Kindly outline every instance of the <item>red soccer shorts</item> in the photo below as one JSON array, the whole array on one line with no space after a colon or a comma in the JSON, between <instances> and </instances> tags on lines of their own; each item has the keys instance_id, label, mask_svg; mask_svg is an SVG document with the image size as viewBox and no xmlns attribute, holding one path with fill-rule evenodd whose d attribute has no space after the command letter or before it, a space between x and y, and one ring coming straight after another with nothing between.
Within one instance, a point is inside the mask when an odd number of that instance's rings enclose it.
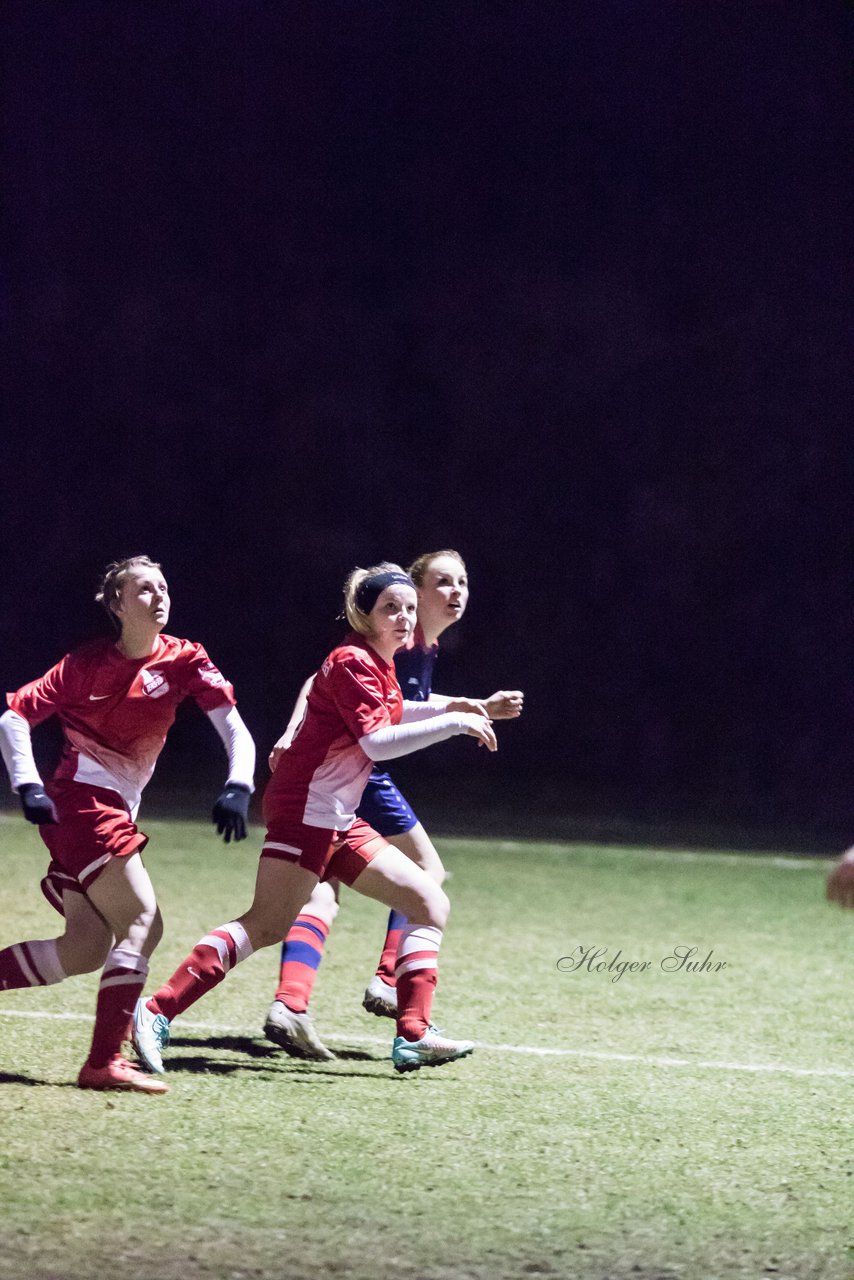
<instances>
[{"instance_id":1,"label":"red soccer shorts","mask_svg":"<svg viewBox=\"0 0 854 1280\"><path fill-rule=\"evenodd\" d=\"M149 838L138 830L116 791L61 779L50 783L46 789L56 805L59 824L39 827L52 859L41 885L43 893L52 906L62 913L62 893L67 890L85 892L111 858L127 857L145 847Z\"/></svg>"},{"instance_id":2,"label":"red soccer shorts","mask_svg":"<svg viewBox=\"0 0 854 1280\"><path fill-rule=\"evenodd\" d=\"M357 818L346 832L309 826L298 822L283 820L270 821L262 850L261 856L290 861L315 874L322 880L337 879L350 887L367 865L388 846L388 842L363 820Z\"/></svg>"}]
</instances>

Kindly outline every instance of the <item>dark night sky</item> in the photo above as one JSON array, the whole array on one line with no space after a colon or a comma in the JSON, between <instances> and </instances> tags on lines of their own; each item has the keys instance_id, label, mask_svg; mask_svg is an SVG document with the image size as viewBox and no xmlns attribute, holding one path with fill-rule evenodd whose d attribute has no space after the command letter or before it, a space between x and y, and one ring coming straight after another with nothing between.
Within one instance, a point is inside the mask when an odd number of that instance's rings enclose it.
<instances>
[{"instance_id":1,"label":"dark night sky","mask_svg":"<svg viewBox=\"0 0 854 1280\"><path fill-rule=\"evenodd\" d=\"M242 708L264 754L284 723L297 686L335 639L339 585L352 565L451 544L468 558L474 599L437 684L469 693L520 684L530 699L524 722L506 727L498 759L485 761L458 742L405 765L404 777L439 790L449 768L534 808L628 810L644 799L661 815L698 809L735 822L758 816L826 831L847 825L850 777L851 46L843 3L564 3L294 5L230 0L170 4L8 0L3 11L7 232L3 239L5 602L0 621L4 688L14 688L101 627L90 593L102 564L142 550L162 560L175 595L171 631L203 641L237 686ZM217 748L188 716L162 766L172 778L214 776Z\"/></svg>"}]
</instances>

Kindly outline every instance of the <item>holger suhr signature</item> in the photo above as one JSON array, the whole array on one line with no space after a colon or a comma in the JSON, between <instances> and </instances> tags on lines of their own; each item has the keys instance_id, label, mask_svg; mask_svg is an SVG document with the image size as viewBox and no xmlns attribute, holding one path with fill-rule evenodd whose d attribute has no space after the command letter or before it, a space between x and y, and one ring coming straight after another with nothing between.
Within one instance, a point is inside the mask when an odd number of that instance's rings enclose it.
<instances>
[{"instance_id":1,"label":"holger suhr signature","mask_svg":"<svg viewBox=\"0 0 854 1280\"><path fill-rule=\"evenodd\" d=\"M607 947L586 946L579 944L571 954L560 958L557 962L557 969L562 972L608 973L612 982L617 982L627 973L632 974L650 971L656 962L649 960L634 960L622 959L622 950L618 949L609 960L609 951ZM727 968L727 961L714 959L714 949L709 949L701 959L698 946L676 945L668 954L657 961L657 968L666 973L685 973L689 974L718 973Z\"/></svg>"}]
</instances>

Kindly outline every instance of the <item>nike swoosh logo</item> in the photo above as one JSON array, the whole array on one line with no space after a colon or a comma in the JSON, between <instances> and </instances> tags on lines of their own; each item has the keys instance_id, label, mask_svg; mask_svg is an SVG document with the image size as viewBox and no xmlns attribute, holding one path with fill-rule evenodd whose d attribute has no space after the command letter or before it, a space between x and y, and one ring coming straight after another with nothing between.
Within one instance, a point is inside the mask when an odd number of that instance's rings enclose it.
<instances>
[{"instance_id":1,"label":"nike swoosh logo","mask_svg":"<svg viewBox=\"0 0 854 1280\"><path fill-rule=\"evenodd\" d=\"M108 695L89 695L89 700L102 700L111 696L112 695L106 694Z\"/></svg>"},{"instance_id":2,"label":"nike swoosh logo","mask_svg":"<svg viewBox=\"0 0 854 1280\"><path fill-rule=\"evenodd\" d=\"M197 979L201 980L202 975L197 972L191 966L187 966L187 969L190 974Z\"/></svg>"}]
</instances>

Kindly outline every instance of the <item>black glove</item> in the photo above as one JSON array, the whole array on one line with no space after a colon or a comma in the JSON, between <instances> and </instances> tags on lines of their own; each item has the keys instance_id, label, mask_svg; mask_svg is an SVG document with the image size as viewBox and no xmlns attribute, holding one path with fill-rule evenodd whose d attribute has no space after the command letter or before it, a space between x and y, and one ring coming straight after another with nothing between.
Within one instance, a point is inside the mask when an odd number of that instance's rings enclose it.
<instances>
[{"instance_id":1,"label":"black glove","mask_svg":"<svg viewBox=\"0 0 854 1280\"><path fill-rule=\"evenodd\" d=\"M53 802L46 792L42 784L38 783L28 783L20 786L18 792L25 818L28 822L38 825L52 825L58 823L58 816Z\"/></svg>"},{"instance_id":2,"label":"black glove","mask_svg":"<svg viewBox=\"0 0 854 1280\"><path fill-rule=\"evenodd\" d=\"M212 811L212 820L216 824L218 833L224 836L225 843L229 843L233 837L236 842L244 839L247 834L247 819L250 796L250 790L247 786L237 783L229 783L217 800Z\"/></svg>"}]
</instances>

